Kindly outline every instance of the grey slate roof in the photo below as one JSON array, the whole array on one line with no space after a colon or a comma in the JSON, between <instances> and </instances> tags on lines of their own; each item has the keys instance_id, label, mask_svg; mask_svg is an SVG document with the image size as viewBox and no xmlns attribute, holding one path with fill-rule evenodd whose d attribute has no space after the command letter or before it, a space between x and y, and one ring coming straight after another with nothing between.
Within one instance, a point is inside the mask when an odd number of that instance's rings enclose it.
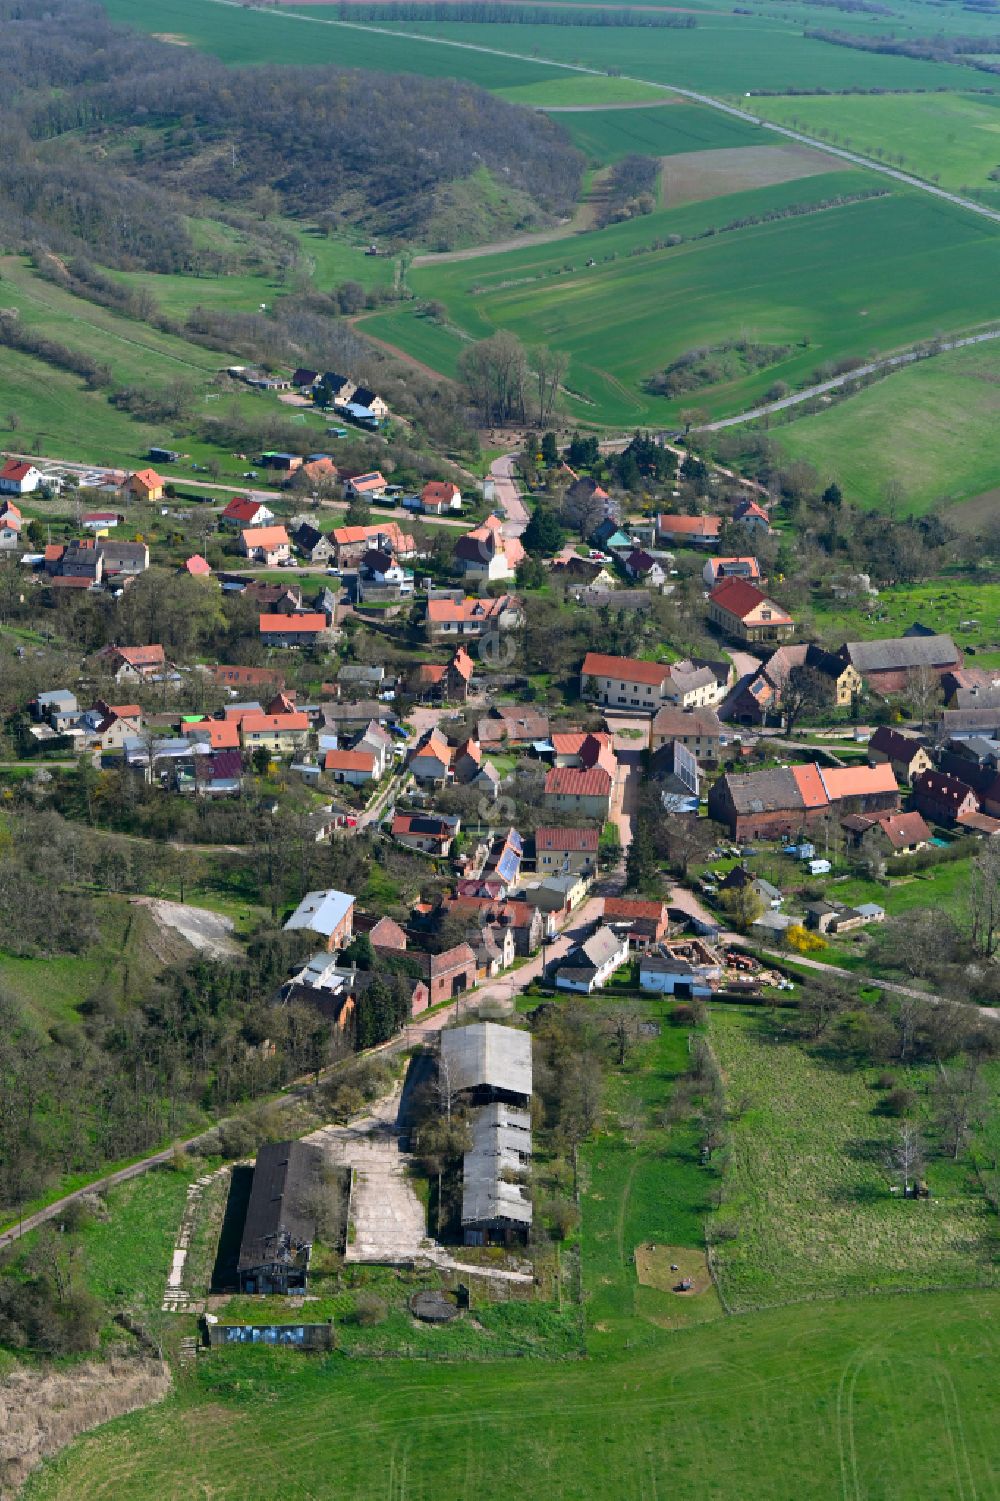
<instances>
[{"instance_id":1,"label":"grey slate roof","mask_svg":"<svg viewBox=\"0 0 1000 1501\"><path fill-rule=\"evenodd\" d=\"M790 769L773 768L753 772L740 776L728 776L726 781L734 808L739 813L756 813L804 808L804 802L795 779Z\"/></svg>"},{"instance_id":2,"label":"grey slate roof","mask_svg":"<svg viewBox=\"0 0 1000 1501\"><path fill-rule=\"evenodd\" d=\"M957 663L960 656L950 635L930 635L887 639L875 641L845 643L842 651L860 673L899 670L928 666L937 667Z\"/></svg>"},{"instance_id":3,"label":"grey slate roof","mask_svg":"<svg viewBox=\"0 0 1000 1501\"><path fill-rule=\"evenodd\" d=\"M451 1087L459 1091L490 1087L530 1098L532 1087L531 1035L527 1032L493 1023L478 1023L470 1026L446 1029L441 1036L441 1053L443 1066L448 1068Z\"/></svg>"}]
</instances>

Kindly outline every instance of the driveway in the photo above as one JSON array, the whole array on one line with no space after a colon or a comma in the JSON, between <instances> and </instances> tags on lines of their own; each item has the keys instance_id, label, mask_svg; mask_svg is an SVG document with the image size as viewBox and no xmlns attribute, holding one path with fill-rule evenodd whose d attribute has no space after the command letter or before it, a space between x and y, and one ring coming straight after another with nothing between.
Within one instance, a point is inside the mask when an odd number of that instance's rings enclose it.
<instances>
[{"instance_id":1,"label":"driveway","mask_svg":"<svg viewBox=\"0 0 1000 1501\"><path fill-rule=\"evenodd\" d=\"M529 521L529 512L520 497L520 493L515 477L516 453L511 453L501 456L493 461L490 472L496 487L497 501L507 520L504 530L506 535L518 536L523 532Z\"/></svg>"}]
</instances>

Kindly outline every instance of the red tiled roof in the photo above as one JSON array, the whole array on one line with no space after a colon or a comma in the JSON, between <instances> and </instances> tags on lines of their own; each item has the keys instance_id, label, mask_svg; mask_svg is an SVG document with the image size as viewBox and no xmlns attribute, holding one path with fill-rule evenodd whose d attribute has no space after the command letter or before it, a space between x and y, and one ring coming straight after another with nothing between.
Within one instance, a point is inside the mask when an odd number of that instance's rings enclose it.
<instances>
[{"instance_id":1,"label":"red tiled roof","mask_svg":"<svg viewBox=\"0 0 1000 1501\"><path fill-rule=\"evenodd\" d=\"M144 667L164 665L165 661L165 655L163 646L159 644L129 647L117 647L110 649L122 658L124 662L133 667Z\"/></svg>"},{"instance_id":2,"label":"red tiled roof","mask_svg":"<svg viewBox=\"0 0 1000 1501\"><path fill-rule=\"evenodd\" d=\"M596 766L588 769L565 767L551 769L546 777L544 788L546 794L588 796L606 796L611 792L612 778L609 772L602 767Z\"/></svg>"},{"instance_id":3,"label":"red tiled roof","mask_svg":"<svg viewBox=\"0 0 1000 1501\"><path fill-rule=\"evenodd\" d=\"M237 496L230 501L221 514L225 519L251 522L260 510L265 508L261 504L246 497Z\"/></svg>"},{"instance_id":4,"label":"red tiled roof","mask_svg":"<svg viewBox=\"0 0 1000 1501\"><path fill-rule=\"evenodd\" d=\"M587 652L580 674L585 677L607 677L625 681L661 686L669 674L669 666L665 664L612 656L594 652Z\"/></svg>"},{"instance_id":5,"label":"red tiled roof","mask_svg":"<svg viewBox=\"0 0 1000 1501\"><path fill-rule=\"evenodd\" d=\"M600 832L597 828L537 827L535 832L536 852L587 852L596 853L599 846Z\"/></svg>"},{"instance_id":6,"label":"red tiled roof","mask_svg":"<svg viewBox=\"0 0 1000 1501\"><path fill-rule=\"evenodd\" d=\"M27 462L12 459L8 459L0 472L0 478L19 482L26 478L34 466Z\"/></svg>"},{"instance_id":7,"label":"red tiled roof","mask_svg":"<svg viewBox=\"0 0 1000 1501\"><path fill-rule=\"evenodd\" d=\"M421 499L425 502L433 504L441 503L450 504L455 496L461 493L458 486L450 482L432 481L426 484L421 493Z\"/></svg>"},{"instance_id":8,"label":"red tiled roof","mask_svg":"<svg viewBox=\"0 0 1000 1501\"><path fill-rule=\"evenodd\" d=\"M909 845L927 841L930 837L930 831L920 812L910 812L887 815L878 819L878 825L894 848L902 848Z\"/></svg>"},{"instance_id":9,"label":"red tiled roof","mask_svg":"<svg viewBox=\"0 0 1000 1501\"><path fill-rule=\"evenodd\" d=\"M376 757L370 752L351 750L331 750L326 753L324 763L324 770L329 771L341 770L346 771L364 771L374 774L376 763Z\"/></svg>"},{"instance_id":10,"label":"red tiled roof","mask_svg":"<svg viewBox=\"0 0 1000 1501\"><path fill-rule=\"evenodd\" d=\"M793 623L790 616L752 584L745 580L736 578L729 578L716 585L709 595L710 602L719 606L742 620L762 603L770 606L772 623Z\"/></svg>"},{"instance_id":11,"label":"red tiled roof","mask_svg":"<svg viewBox=\"0 0 1000 1501\"><path fill-rule=\"evenodd\" d=\"M814 764L790 767L792 774L806 808L823 807L830 800L818 767Z\"/></svg>"},{"instance_id":12,"label":"red tiled roof","mask_svg":"<svg viewBox=\"0 0 1000 1501\"><path fill-rule=\"evenodd\" d=\"M188 573L193 576L207 576L211 574L212 570L210 565L204 557L196 554L188 558L185 563L185 568Z\"/></svg>"},{"instance_id":13,"label":"red tiled roof","mask_svg":"<svg viewBox=\"0 0 1000 1501\"><path fill-rule=\"evenodd\" d=\"M188 736L196 735L200 736L208 735L208 742L213 749L221 750L239 748L239 726L232 720L214 720L208 719L185 725L182 732Z\"/></svg>"},{"instance_id":14,"label":"red tiled roof","mask_svg":"<svg viewBox=\"0 0 1000 1501\"><path fill-rule=\"evenodd\" d=\"M604 919L618 919L629 920L639 918L663 922L667 917L666 903L620 898L605 898L604 903Z\"/></svg>"}]
</instances>

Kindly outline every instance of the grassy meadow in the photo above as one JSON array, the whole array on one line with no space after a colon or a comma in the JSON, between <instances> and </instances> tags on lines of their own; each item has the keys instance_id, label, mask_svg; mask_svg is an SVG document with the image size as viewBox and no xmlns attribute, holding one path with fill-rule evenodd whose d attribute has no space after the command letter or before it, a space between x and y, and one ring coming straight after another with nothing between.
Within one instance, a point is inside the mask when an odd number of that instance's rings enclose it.
<instances>
[{"instance_id":1,"label":"grassy meadow","mask_svg":"<svg viewBox=\"0 0 1000 1501\"><path fill-rule=\"evenodd\" d=\"M933 1198L909 1202L889 1193L883 1158L898 1131L896 1121L879 1113L880 1095L856 1065L801 1045L767 1017L713 1008L710 1035L731 1102L739 1102L739 1119L732 1125L726 1201L715 1219L738 1226L737 1238L720 1242L716 1250L719 1284L729 1306L737 1312L798 1299L866 1294L871 1292L995 1284L1000 1277L996 1218L973 1187L967 1167L935 1158L929 1169Z\"/></svg>"},{"instance_id":2,"label":"grassy meadow","mask_svg":"<svg viewBox=\"0 0 1000 1501\"><path fill-rule=\"evenodd\" d=\"M890 480L904 498L901 509L917 514L980 494L995 484L1000 470L1000 349L991 343L949 352L899 371L852 396L832 403L827 409L771 429L775 441L789 456L811 462L822 474L837 478L847 496L869 507L884 508Z\"/></svg>"},{"instance_id":3,"label":"grassy meadow","mask_svg":"<svg viewBox=\"0 0 1000 1501\"><path fill-rule=\"evenodd\" d=\"M817 626L829 640L871 639L898 636L915 621L921 621L943 633L951 634L960 650L967 652L971 645L975 654L968 657L968 665L1000 666L1000 584L980 581L973 577L940 579L923 584L887 586L862 614L857 607L816 605L814 613Z\"/></svg>"}]
</instances>

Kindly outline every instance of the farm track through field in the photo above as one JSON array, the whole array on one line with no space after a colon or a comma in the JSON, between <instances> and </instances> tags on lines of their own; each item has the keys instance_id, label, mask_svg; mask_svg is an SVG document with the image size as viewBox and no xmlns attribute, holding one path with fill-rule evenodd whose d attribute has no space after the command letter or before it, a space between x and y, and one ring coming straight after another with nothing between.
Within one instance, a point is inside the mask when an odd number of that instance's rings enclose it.
<instances>
[{"instance_id":1,"label":"farm track through field","mask_svg":"<svg viewBox=\"0 0 1000 1501\"><path fill-rule=\"evenodd\" d=\"M709 94L632 75L617 74L624 82L639 83L661 89L665 94L681 97L891 179L1000 224L1000 210L991 209L970 199L936 186L921 178L881 163L865 155L829 144L816 137L771 122ZM608 76L606 70L536 55L532 56L503 49L368 24L307 15L280 6L259 14L403 39L409 43L424 43L499 57L535 66L539 64L568 72L603 78ZM234 9L244 9L244 0L209 0L214 4Z\"/></svg>"}]
</instances>

